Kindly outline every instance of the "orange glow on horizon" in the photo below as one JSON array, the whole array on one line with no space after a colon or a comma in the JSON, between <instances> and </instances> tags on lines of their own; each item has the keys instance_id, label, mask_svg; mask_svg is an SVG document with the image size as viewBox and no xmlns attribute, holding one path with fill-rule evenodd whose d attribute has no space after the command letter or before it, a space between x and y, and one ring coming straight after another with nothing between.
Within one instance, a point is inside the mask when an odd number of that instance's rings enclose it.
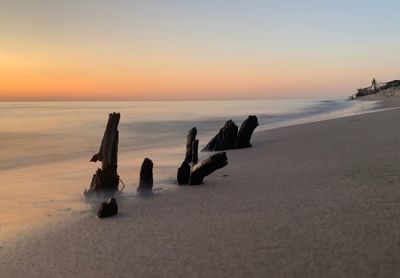
<instances>
[{"instance_id":1,"label":"orange glow on horizon","mask_svg":"<svg viewBox=\"0 0 400 278\"><path fill-rule=\"evenodd\" d=\"M179 59L167 59L161 55L150 58L139 58L115 57L106 59L75 52L68 55L59 55L44 53L36 55L12 52L4 53L0 57L0 100L6 101L11 100L111 100L127 99L138 100L175 99L222 99L254 97L275 97L287 96L289 91L292 95L301 90L309 90L313 87L334 87L335 81L330 76L311 64L306 66L299 63L288 66L279 61L273 61L266 67L241 61L226 61L222 59L208 64L204 62L193 60L185 63Z\"/></svg>"}]
</instances>

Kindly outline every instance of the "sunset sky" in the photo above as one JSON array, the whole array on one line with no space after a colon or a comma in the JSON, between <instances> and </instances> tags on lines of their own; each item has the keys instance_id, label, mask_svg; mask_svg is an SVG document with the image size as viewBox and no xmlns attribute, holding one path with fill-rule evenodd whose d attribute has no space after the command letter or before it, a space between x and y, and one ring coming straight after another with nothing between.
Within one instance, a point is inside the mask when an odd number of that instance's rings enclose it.
<instances>
[{"instance_id":1,"label":"sunset sky","mask_svg":"<svg viewBox=\"0 0 400 278\"><path fill-rule=\"evenodd\" d=\"M367 85L374 76L379 81L400 79L400 1L323 1L250 1L217 1L165 1L35 0L24 1L14 0L0 0L0 100L105 100L224 99L321 97L350 95L356 88Z\"/></svg>"}]
</instances>

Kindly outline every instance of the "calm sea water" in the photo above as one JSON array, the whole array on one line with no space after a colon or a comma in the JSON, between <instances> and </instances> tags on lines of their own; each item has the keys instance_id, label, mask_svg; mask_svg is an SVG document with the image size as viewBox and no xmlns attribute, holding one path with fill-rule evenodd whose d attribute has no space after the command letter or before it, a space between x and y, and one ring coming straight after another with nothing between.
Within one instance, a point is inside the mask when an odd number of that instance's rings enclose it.
<instances>
[{"instance_id":1,"label":"calm sea water","mask_svg":"<svg viewBox=\"0 0 400 278\"><path fill-rule=\"evenodd\" d=\"M88 162L92 155L97 152L102 138L109 112L121 112L119 156L119 174L126 184L125 194L133 193L136 189L140 164L146 156L154 161L155 186L166 188L174 183L177 168L180 164L184 155L187 131L194 126L198 128L201 149L228 119L233 119L239 126L248 115L257 115L260 125L259 130L313 120L338 117L371 108L365 103L336 100L258 100L256 101L194 101L160 102L36 102L0 103L0 234L13 233L20 227L35 223L38 219L49 218L88 210L82 196L83 189L88 187L93 173L100 164Z\"/></svg>"}]
</instances>

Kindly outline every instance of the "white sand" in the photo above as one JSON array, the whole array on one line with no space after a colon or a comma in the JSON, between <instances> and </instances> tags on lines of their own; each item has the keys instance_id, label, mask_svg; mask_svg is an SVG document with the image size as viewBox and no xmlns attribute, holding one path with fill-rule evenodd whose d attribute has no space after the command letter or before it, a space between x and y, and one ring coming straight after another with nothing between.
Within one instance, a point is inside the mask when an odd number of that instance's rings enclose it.
<instances>
[{"instance_id":1,"label":"white sand","mask_svg":"<svg viewBox=\"0 0 400 278\"><path fill-rule=\"evenodd\" d=\"M381 112L265 131L255 135L253 142L254 148L228 152L229 165L206 179L206 185L191 187L182 187L146 198L128 196L118 199L120 213L117 217L101 220L89 212L65 222L45 227L24 238L0 248L0 277L400 277L400 109ZM385 103L386 107L398 104L398 99L388 99Z\"/></svg>"}]
</instances>

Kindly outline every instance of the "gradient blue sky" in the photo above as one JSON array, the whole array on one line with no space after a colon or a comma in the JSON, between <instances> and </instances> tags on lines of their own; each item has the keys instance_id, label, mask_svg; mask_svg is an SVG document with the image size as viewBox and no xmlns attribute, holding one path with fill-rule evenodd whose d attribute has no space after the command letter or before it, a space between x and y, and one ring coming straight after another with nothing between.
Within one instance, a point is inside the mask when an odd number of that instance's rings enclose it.
<instances>
[{"instance_id":1,"label":"gradient blue sky","mask_svg":"<svg viewBox=\"0 0 400 278\"><path fill-rule=\"evenodd\" d=\"M62 99L195 99L280 98L326 96L347 96L357 88L368 84L373 76L382 81L400 78L400 16L400 2L396 1L100 1L87 0L57 1L53 0L9 1L0 0L0 100Z\"/></svg>"}]
</instances>

